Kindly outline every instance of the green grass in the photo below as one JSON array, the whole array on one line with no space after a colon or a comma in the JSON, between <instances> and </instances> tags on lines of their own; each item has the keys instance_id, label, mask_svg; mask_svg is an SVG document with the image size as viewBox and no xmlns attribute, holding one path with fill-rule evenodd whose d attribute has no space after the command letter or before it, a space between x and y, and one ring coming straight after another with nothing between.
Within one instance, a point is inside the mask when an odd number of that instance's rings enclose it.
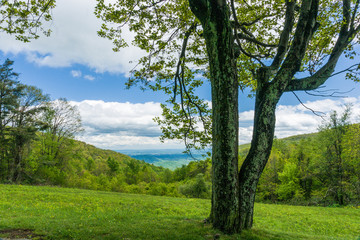
<instances>
[{"instance_id":1,"label":"green grass","mask_svg":"<svg viewBox=\"0 0 360 240\"><path fill-rule=\"evenodd\" d=\"M13 185L0 185L0 230L17 229L30 229L41 238L46 239L126 239L130 240L139 239L208 239L212 239L218 232L212 229L210 225L202 223L209 213L210 200L194 199L187 199L116 193L52 187L19 186ZM256 204L254 226L252 230L244 232L240 235L227 236L222 234L220 239L325 239L360 239L360 208L337 208L303 207L282 205Z\"/></svg>"}]
</instances>

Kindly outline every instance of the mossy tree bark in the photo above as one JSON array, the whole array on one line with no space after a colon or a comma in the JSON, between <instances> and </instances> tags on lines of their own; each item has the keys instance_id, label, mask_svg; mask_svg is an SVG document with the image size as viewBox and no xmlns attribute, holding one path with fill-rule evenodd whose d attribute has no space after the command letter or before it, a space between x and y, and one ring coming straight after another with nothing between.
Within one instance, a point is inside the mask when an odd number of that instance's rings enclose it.
<instances>
[{"instance_id":1,"label":"mossy tree bark","mask_svg":"<svg viewBox=\"0 0 360 240\"><path fill-rule=\"evenodd\" d=\"M227 233L234 233L239 231L238 190L238 87L238 83L234 53L234 42L232 30L229 19L230 12L226 1L205 1L189 1L192 10L201 22L203 27L209 61L211 78L212 98L213 126L212 133L212 171L213 175L212 196L212 206L210 218L215 228Z\"/></svg>"},{"instance_id":2,"label":"mossy tree bark","mask_svg":"<svg viewBox=\"0 0 360 240\"><path fill-rule=\"evenodd\" d=\"M248 154L244 162L241 167L239 175L239 205L240 225L240 229L248 229L252 227L256 188L260 177L266 164L270 154L273 141L275 126L275 113L276 105L280 97L278 92L270 84L263 82L263 84L259 84L257 90L255 108L254 129L252 143ZM258 79L258 82L264 81L264 79Z\"/></svg>"}]
</instances>

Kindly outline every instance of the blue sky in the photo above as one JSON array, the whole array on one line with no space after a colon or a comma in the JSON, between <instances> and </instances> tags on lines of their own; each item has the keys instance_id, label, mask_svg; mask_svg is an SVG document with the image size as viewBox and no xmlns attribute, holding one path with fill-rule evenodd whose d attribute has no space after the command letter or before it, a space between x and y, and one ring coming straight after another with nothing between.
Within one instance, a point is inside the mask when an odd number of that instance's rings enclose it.
<instances>
[{"instance_id":1,"label":"blue sky","mask_svg":"<svg viewBox=\"0 0 360 240\"><path fill-rule=\"evenodd\" d=\"M14 70L19 73L21 82L37 86L54 99L65 97L78 107L82 116L85 133L79 139L101 148L117 150L124 149L182 148L184 144L170 141L162 145L158 139L160 132L159 128L151 119L162 113L158 104L167 98L161 92L142 91L137 88L126 90L124 85L129 70L133 68L136 60L144 54L138 49L130 47L118 53L112 52L112 43L97 36L96 32L100 27L101 22L93 15L94 0L78 0L76 1L58 1L57 8L53 11L54 19L50 26L53 32L50 38L42 37L35 41L26 44L15 41L13 37L0 32L0 61L4 62L7 57L15 61ZM276 136L283 137L302 133L315 132L322 119L317 117L300 105L294 95L287 93L282 98L278 106ZM341 92L346 92L354 88L351 92L343 94L349 98L325 98L313 97L303 93L297 93L304 103L315 110L327 113L332 110L341 111L341 105L351 102L354 106L353 121L357 121L360 114L360 89L359 84L344 80L344 74L332 78L326 82L326 89L334 89ZM252 121L254 100L247 98L246 94L240 94L239 100L240 106L240 142L245 143L251 141ZM208 85L200 91L203 98L210 100L210 89ZM352 64L342 58L337 70L341 70ZM125 35L131 38L131 34L125 31Z\"/></svg>"},{"instance_id":2,"label":"blue sky","mask_svg":"<svg viewBox=\"0 0 360 240\"><path fill-rule=\"evenodd\" d=\"M46 92L50 94L52 98L66 97L69 100L75 101L90 100L102 100L107 102L116 101L124 102L128 101L134 103L142 103L150 101L164 101L166 97L161 94L155 94L150 91L143 91L135 87L130 90L125 89L126 75L119 73L112 73L108 72L98 73L93 69L81 64L73 64L69 67L58 67L40 66L35 63L30 62L26 59L26 55L22 53L17 55L11 54L4 55L3 51L1 54L1 58L7 57L15 61L14 66L15 71L21 73L21 81L24 83L38 86Z\"/></svg>"}]
</instances>

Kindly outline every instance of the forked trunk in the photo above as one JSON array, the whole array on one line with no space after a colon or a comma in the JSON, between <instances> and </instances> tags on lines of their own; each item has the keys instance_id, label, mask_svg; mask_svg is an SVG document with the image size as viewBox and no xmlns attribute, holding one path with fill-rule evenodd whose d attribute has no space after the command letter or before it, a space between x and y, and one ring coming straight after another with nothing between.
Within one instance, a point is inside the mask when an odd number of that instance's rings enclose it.
<instances>
[{"instance_id":1,"label":"forked trunk","mask_svg":"<svg viewBox=\"0 0 360 240\"><path fill-rule=\"evenodd\" d=\"M275 115L276 105L280 97L276 90L269 84L265 84L264 86L258 86L258 90L256 96L256 100L253 138L249 152L240 170L239 177L239 203L240 225L240 230L251 228L253 223L253 217L255 197L256 189L259 179L268 160L270 154L273 141L275 126Z\"/></svg>"}]
</instances>

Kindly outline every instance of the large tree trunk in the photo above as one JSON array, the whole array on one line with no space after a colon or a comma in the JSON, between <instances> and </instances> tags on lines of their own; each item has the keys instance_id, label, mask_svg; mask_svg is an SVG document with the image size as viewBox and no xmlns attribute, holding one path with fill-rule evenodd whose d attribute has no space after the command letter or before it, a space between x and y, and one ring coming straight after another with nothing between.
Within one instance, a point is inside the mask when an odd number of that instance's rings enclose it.
<instances>
[{"instance_id":1,"label":"large tree trunk","mask_svg":"<svg viewBox=\"0 0 360 240\"><path fill-rule=\"evenodd\" d=\"M231 35L231 29L223 29L223 32L219 32L207 38L212 44L207 44L209 55L211 55L210 65L211 73L213 121L212 164L213 181L212 198L212 221L214 227L228 233L238 232L238 136L238 84L236 76L233 59L229 58L233 43L231 37L223 38L223 34Z\"/></svg>"},{"instance_id":2,"label":"large tree trunk","mask_svg":"<svg viewBox=\"0 0 360 240\"><path fill-rule=\"evenodd\" d=\"M256 96L253 138L249 152L241 168L239 175L239 203L240 225L240 230L252 228L253 218L255 196L257 184L270 155L273 141L275 126L275 115L276 105L280 97L277 90L269 82L262 85L259 84Z\"/></svg>"},{"instance_id":3,"label":"large tree trunk","mask_svg":"<svg viewBox=\"0 0 360 240\"><path fill-rule=\"evenodd\" d=\"M234 54L234 43L233 34L229 19L229 10L226 1L189 1L193 12L201 22L203 27L210 67L212 94L213 128L212 133L212 171L213 175L212 196L212 207L210 217L214 227L226 233L232 233L239 232L239 228L238 177L238 84L235 59Z\"/></svg>"},{"instance_id":4,"label":"large tree trunk","mask_svg":"<svg viewBox=\"0 0 360 240\"><path fill-rule=\"evenodd\" d=\"M212 174L213 178L212 199L212 218L213 226L227 233L231 233L238 232L239 217L238 214L238 109L238 104L237 87L233 87L235 80L227 77L227 74L219 74L219 76L212 81L213 126L212 161ZM223 73L230 70L225 64L221 67L217 66L219 71ZM237 89L235 91L230 89Z\"/></svg>"}]
</instances>

